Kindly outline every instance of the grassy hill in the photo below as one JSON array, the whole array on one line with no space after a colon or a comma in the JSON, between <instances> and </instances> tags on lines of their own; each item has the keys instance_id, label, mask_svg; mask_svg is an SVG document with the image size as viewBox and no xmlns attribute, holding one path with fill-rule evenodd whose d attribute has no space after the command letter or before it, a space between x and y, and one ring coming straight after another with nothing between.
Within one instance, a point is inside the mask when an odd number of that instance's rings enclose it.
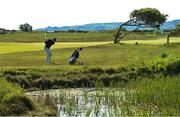
<instances>
[{"instance_id":1,"label":"grassy hill","mask_svg":"<svg viewBox=\"0 0 180 117\"><path fill-rule=\"evenodd\" d=\"M83 30L88 31L86 30L90 31L94 31L107 30L111 30L116 29L124 22L115 22L111 23L94 23L82 25L70 26L57 27L53 27L49 26L45 28L36 29L36 30L43 31L54 31L61 30L65 31L72 30L76 30L85 31ZM180 20L177 19L177 20L168 21L163 24L160 28L163 30L167 30L174 29L176 26L176 24L180 23ZM137 27L133 26L123 26L127 29L125 30L133 30Z\"/></svg>"},{"instance_id":2,"label":"grassy hill","mask_svg":"<svg viewBox=\"0 0 180 117\"><path fill-rule=\"evenodd\" d=\"M112 30L110 31L91 32L82 33L74 32L75 33L67 32L63 32L51 33L47 33L47 38L52 38L56 37L59 42L97 42L102 41L100 42L109 41L113 41L114 37L112 36L114 35L116 31L114 30ZM15 32L17 33L7 34L1 34L0 37L0 42L23 42L27 43L36 42L44 42L45 33L43 32L35 32L29 33ZM135 33L129 34L128 36L123 39L124 40L155 40L161 38L167 39L166 38L167 34L160 35L154 34L152 33L154 32L147 32L145 33L141 32L137 32Z\"/></svg>"},{"instance_id":3,"label":"grassy hill","mask_svg":"<svg viewBox=\"0 0 180 117\"><path fill-rule=\"evenodd\" d=\"M44 50L44 33L42 32L23 33L19 32L11 34L4 34L0 35L0 83L4 85L0 85L0 115L52 115L50 116L59 115L54 111L58 108L47 102L51 102L51 98L47 98L45 102L41 96L41 101L32 100L23 93L34 90L39 90L63 88L80 88L89 87L99 89L102 91L108 87L113 90L108 90L107 98L110 100L108 104L115 108L121 109L122 115L157 116L161 116L180 115L179 106L180 108L179 95L179 85L180 51L180 38L178 37L171 38L169 45L166 45L166 35L157 35L150 32L144 33L140 32L131 34L122 40L121 44L114 45L112 42L114 31L105 31L101 32L73 33L67 32L49 33L47 37L58 37L58 42L51 48L53 53L52 64L45 64L45 60L46 56ZM84 47L79 59L85 62L83 65L68 65L68 59L76 47ZM125 94L127 101L120 101L116 91L116 90L125 92ZM66 104L69 104L72 100L68 100ZM103 95L103 93L99 93L96 95ZM101 96L97 96L96 99L97 99ZM139 43L135 45L136 41Z\"/></svg>"},{"instance_id":4,"label":"grassy hill","mask_svg":"<svg viewBox=\"0 0 180 117\"><path fill-rule=\"evenodd\" d=\"M123 45L115 45L110 42L86 42L82 43L78 42L74 43L70 42L60 42L55 45L52 49L53 56L52 61L57 64L56 67L69 66L67 62L74 49L78 47L83 47L84 49L81 54L80 60L81 59L85 62L84 66L104 66L102 67L109 66L127 66L133 64L139 64L145 62L145 63L153 58L164 53L171 54L180 54L178 50L180 50L179 45L175 44L171 47L163 46L165 40L148 41L136 40L132 41L128 40L130 41L123 41ZM34 66L38 67L47 66L55 66L53 65L47 65L44 63L46 55L43 49L44 44L42 43L0 43L0 47L1 51L0 56L0 63L1 67L6 66L29 66L33 67ZM178 39L174 39L174 42L180 42L178 37ZM138 45L134 45L135 41L140 43Z\"/></svg>"}]
</instances>

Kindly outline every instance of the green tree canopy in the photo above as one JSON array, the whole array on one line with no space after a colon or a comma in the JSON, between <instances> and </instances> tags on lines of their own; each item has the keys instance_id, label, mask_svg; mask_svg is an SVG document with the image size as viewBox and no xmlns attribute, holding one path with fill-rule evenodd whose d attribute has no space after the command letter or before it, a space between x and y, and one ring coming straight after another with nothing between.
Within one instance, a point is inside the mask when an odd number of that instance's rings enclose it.
<instances>
[{"instance_id":1,"label":"green tree canopy","mask_svg":"<svg viewBox=\"0 0 180 117\"><path fill-rule=\"evenodd\" d=\"M148 27L155 28L160 28L160 24L161 25L167 20L167 16L169 16L161 13L160 12L160 11L154 8L143 8L141 9L132 11L130 15L130 19L134 20L134 21L138 22L139 25L144 25Z\"/></svg>"},{"instance_id":2,"label":"green tree canopy","mask_svg":"<svg viewBox=\"0 0 180 117\"><path fill-rule=\"evenodd\" d=\"M20 30L24 32L32 32L32 26L27 23L23 24L22 23L19 27Z\"/></svg>"},{"instance_id":3,"label":"green tree canopy","mask_svg":"<svg viewBox=\"0 0 180 117\"><path fill-rule=\"evenodd\" d=\"M138 28L155 28L159 29L161 25L165 22L166 22L168 15L164 14L161 13L158 9L152 8L140 8L142 9L135 10L131 12L129 17L131 18L126 22L121 25L118 30L116 34L114 39L114 43L117 43L124 37L128 34L129 34L129 33L122 35L121 33L123 25L124 26L134 26L137 28L133 31L140 29Z\"/></svg>"}]
</instances>

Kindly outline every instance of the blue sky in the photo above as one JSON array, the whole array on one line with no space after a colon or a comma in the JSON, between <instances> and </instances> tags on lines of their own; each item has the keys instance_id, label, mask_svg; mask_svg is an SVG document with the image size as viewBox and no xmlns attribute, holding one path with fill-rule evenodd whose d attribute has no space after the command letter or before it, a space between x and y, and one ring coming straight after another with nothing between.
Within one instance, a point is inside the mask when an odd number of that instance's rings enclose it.
<instances>
[{"instance_id":1,"label":"blue sky","mask_svg":"<svg viewBox=\"0 0 180 117\"><path fill-rule=\"evenodd\" d=\"M180 9L179 4L180 4L179 0L0 0L0 9L1 13L0 18L0 28L13 29L17 29L19 25L24 23L28 23L33 26L34 29L41 28L49 26L53 26L78 25L90 23L116 22L125 21L129 19L129 13L135 9L143 8L146 7L150 7L159 9L163 13L168 14L169 16L168 20L180 19L180 15L179 13Z\"/></svg>"}]
</instances>

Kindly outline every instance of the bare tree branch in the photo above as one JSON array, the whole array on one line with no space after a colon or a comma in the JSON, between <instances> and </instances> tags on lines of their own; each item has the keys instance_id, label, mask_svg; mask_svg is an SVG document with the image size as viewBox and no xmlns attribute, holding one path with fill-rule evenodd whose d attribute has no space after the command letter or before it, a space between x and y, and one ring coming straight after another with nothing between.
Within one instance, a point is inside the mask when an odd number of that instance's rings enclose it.
<instances>
[{"instance_id":1,"label":"bare tree branch","mask_svg":"<svg viewBox=\"0 0 180 117\"><path fill-rule=\"evenodd\" d=\"M132 31L125 34L119 38L118 39L117 41L120 41L120 39L124 38L126 35L131 34L131 33L136 31L141 28L142 28L142 26L138 26L137 28Z\"/></svg>"}]
</instances>

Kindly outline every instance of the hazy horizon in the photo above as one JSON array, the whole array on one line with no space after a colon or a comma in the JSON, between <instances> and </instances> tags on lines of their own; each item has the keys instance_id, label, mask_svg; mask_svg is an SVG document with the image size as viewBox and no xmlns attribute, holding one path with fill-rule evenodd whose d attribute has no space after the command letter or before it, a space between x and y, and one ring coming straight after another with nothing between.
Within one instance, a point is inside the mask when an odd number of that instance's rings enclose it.
<instances>
[{"instance_id":1,"label":"hazy horizon","mask_svg":"<svg viewBox=\"0 0 180 117\"><path fill-rule=\"evenodd\" d=\"M135 9L138 9L148 7L155 8L159 9L163 14L169 14L168 21L178 19L180 19L180 15L179 17L177 11L180 11L179 3L178 0L157 0L143 0L88 0L78 0L74 1L70 0L12 0L0 0L1 4L0 5L1 15L0 22L0 28L11 29L18 29L20 24L28 23L33 26L33 29L42 28L49 26L56 26L60 27L63 26L67 26L82 25L92 23L97 23L120 22L124 22L129 19L129 13Z\"/></svg>"}]
</instances>

